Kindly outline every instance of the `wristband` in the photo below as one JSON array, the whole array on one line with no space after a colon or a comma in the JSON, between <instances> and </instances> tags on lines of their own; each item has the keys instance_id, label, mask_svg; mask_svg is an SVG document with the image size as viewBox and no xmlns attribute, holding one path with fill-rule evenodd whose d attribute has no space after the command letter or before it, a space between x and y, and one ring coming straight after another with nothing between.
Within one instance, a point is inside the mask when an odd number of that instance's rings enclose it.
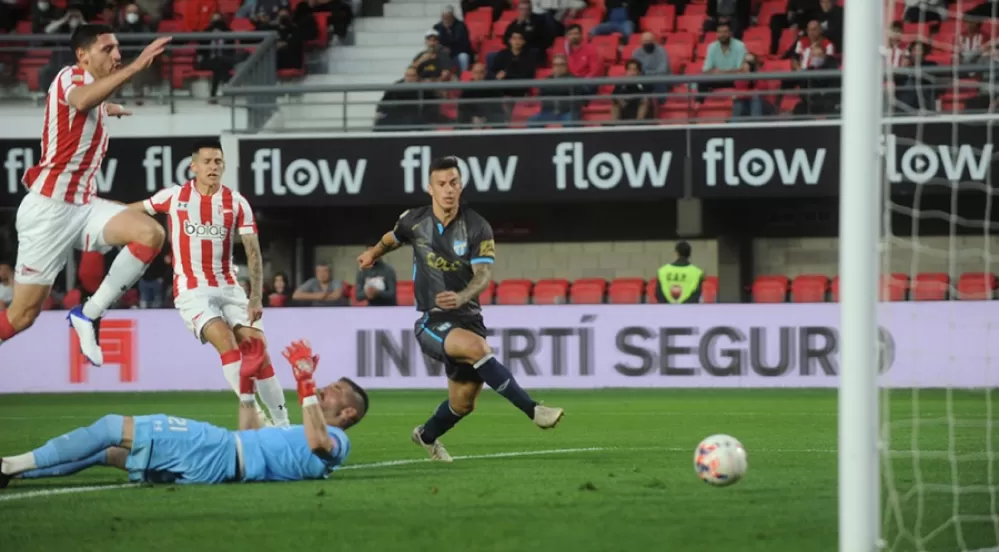
<instances>
[{"instance_id":1,"label":"wristband","mask_svg":"<svg viewBox=\"0 0 999 552\"><path fill-rule=\"evenodd\" d=\"M312 395L312 396L305 397L302 401L301 406L303 407L314 406L318 406L319 402L316 396Z\"/></svg>"},{"instance_id":2,"label":"wristband","mask_svg":"<svg viewBox=\"0 0 999 552\"><path fill-rule=\"evenodd\" d=\"M314 397L316 387L314 381L311 379L307 379L298 382L297 388L300 404L307 398Z\"/></svg>"}]
</instances>

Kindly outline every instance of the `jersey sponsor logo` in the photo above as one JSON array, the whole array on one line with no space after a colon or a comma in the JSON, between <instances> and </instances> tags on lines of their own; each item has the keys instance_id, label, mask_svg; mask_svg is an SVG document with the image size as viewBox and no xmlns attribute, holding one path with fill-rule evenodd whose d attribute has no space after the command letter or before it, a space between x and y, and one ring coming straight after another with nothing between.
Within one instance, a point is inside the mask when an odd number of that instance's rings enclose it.
<instances>
[{"instance_id":1,"label":"jersey sponsor logo","mask_svg":"<svg viewBox=\"0 0 999 552\"><path fill-rule=\"evenodd\" d=\"M460 261L449 261L433 252L428 252L425 257L426 264L429 268L438 270L444 272L454 272L460 269L464 264Z\"/></svg>"},{"instance_id":2,"label":"jersey sponsor logo","mask_svg":"<svg viewBox=\"0 0 999 552\"><path fill-rule=\"evenodd\" d=\"M680 299L683 294L684 288L680 285L671 285L670 288L670 295L675 299Z\"/></svg>"},{"instance_id":3,"label":"jersey sponsor logo","mask_svg":"<svg viewBox=\"0 0 999 552\"><path fill-rule=\"evenodd\" d=\"M488 240L484 240L480 243L479 250L479 257L495 257L495 242L492 238Z\"/></svg>"},{"instance_id":4,"label":"jersey sponsor logo","mask_svg":"<svg viewBox=\"0 0 999 552\"><path fill-rule=\"evenodd\" d=\"M453 325L449 322L445 322L440 324L439 324L434 327L434 331L438 333L442 333L448 331L452 326Z\"/></svg>"},{"instance_id":5,"label":"jersey sponsor logo","mask_svg":"<svg viewBox=\"0 0 999 552\"><path fill-rule=\"evenodd\" d=\"M184 233L191 237L202 239L209 239L218 240L225 239L229 232L227 228L221 225L217 225L213 224L209 225L193 223L185 220L184 225Z\"/></svg>"},{"instance_id":6,"label":"jersey sponsor logo","mask_svg":"<svg viewBox=\"0 0 999 552\"><path fill-rule=\"evenodd\" d=\"M455 240L453 243L453 250L456 255L460 256L464 256L468 250L468 246L467 241L463 240Z\"/></svg>"}]
</instances>

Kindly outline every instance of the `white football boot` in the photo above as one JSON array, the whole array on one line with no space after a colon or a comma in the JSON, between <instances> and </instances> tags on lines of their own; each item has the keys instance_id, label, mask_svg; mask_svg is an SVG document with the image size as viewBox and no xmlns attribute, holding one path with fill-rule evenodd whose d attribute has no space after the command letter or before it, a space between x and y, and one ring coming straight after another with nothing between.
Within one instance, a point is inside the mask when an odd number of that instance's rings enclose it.
<instances>
[{"instance_id":1,"label":"white football boot","mask_svg":"<svg viewBox=\"0 0 999 552\"><path fill-rule=\"evenodd\" d=\"M564 415L564 408L550 407L540 403L535 406L535 410L533 419L536 425L542 429L549 429L553 428L557 425Z\"/></svg>"},{"instance_id":2,"label":"white football boot","mask_svg":"<svg viewBox=\"0 0 999 552\"><path fill-rule=\"evenodd\" d=\"M448 463L453 462L453 459L440 441L436 439L433 443L429 444L424 443L421 436L423 430L422 426L417 426L412 433L412 441L420 446L429 454L431 461L436 461Z\"/></svg>"}]
</instances>

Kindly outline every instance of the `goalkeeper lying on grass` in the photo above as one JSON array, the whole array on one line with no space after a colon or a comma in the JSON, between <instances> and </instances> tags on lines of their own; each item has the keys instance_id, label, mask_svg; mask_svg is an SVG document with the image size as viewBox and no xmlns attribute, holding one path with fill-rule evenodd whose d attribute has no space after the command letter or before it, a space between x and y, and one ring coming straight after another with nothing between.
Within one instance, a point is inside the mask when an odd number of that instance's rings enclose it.
<instances>
[{"instance_id":1,"label":"goalkeeper lying on grass","mask_svg":"<svg viewBox=\"0 0 999 552\"><path fill-rule=\"evenodd\" d=\"M202 484L261 481L290 481L326 478L331 471L345 461L350 451L350 442L344 431L362 419L367 411L368 397L364 390L346 377L317 391L312 378L318 359L304 340L293 343L283 352L293 369L303 413L303 425L260 428L253 395L255 375L264 365L264 343L257 338L242 343L241 392L238 431L232 431L203 422L160 414L144 416L107 415L87 427L77 429L54 439L31 452L0 460L0 488L6 487L12 478L35 479L70 475L93 466L111 466L127 471L131 481L155 483Z\"/></svg>"}]
</instances>

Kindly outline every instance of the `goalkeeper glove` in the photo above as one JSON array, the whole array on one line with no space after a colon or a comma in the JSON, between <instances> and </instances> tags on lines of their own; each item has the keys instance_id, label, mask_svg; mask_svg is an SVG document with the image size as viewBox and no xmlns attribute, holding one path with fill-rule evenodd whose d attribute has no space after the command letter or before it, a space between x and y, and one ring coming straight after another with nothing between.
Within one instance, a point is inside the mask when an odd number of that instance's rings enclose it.
<instances>
[{"instance_id":1,"label":"goalkeeper glove","mask_svg":"<svg viewBox=\"0 0 999 552\"><path fill-rule=\"evenodd\" d=\"M284 356L292 366L293 373L297 383L297 390L300 404L307 407L306 400L311 398L310 404L315 404L315 396L316 386L313 380L313 374L318 364L319 359L318 355L314 355L307 341L299 340L288 346L283 352Z\"/></svg>"}]
</instances>

